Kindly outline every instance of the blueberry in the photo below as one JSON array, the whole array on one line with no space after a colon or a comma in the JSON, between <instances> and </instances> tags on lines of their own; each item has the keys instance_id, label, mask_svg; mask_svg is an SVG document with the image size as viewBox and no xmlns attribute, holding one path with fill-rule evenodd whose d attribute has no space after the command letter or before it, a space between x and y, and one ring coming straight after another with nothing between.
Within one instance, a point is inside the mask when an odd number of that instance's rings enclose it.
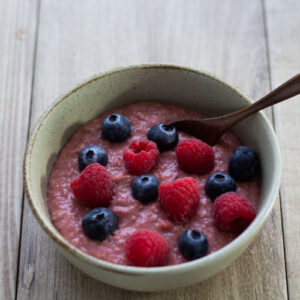
<instances>
[{"instance_id":1,"label":"blueberry","mask_svg":"<svg viewBox=\"0 0 300 300\"><path fill-rule=\"evenodd\" d=\"M105 240L108 236L113 234L118 227L118 219L115 213L109 209L104 207L100 207L94 209L90 211L84 216L82 220L82 224L84 231L88 237L92 239L101 241Z\"/></svg>"},{"instance_id":2,"label":"blueberry","mask_svg":"<svg viewBox=\"0 0 300 300\"><path fill-rule=\"evenodd\" d=\"M154 201L158 196L158 192L159 182L155 176L146 174L147 175L142 175L137 177L134 181L132 185L132 193L134 197L143 203L146 203Z\"/></svg>"},{"instance_id":3,"label":"blueberry","mask_svg":"<svg viewBox=\"0 0 300 300\"><path fill-rule=\"evenodd\" d=\"M93 163L98 163L104 166L106 166L108 162L108 157L106 152L102 147L95 145L89 145L81 150L78 156L78 161L79 167L81 171L87 166Z\"/></svg>"},{"instance_id":4,"label":"blueberry","mask_svg":"<svg viewBox=\"0 0 300 300\"><path fill-rule=\"evenodd\" d=\"M124 116L120 114L115 113L110 115L105 118L102 124L102 133L105 138L112 142L121 142L125 140L130 136L131 132L131 125L129 120Z\"/></svg>"},{"instance_id":5,"label":"blueberry","mask_svg":"<svg viewBox=\"0 0 300 300\"><path fill-rule=\"evenodd\" d=\"M197 259L206 255L208 251L209 246L208 241L205 235L202 233L196 230L190 230L183 232L180 236L178 240L178 246L181 254L188 260L192 260Z\"/></svg>"},{"instance_id":6,"label":"blueberry","mask_svg":"<svg viewBox=\"0 0 300 300\"><path fill-rule=\"evenodd\" d=\"M150 129L147 134L147 138L155 142L160 151L161 152L172 149L173 148L177 145L178 141L178 134L176 129L174 126L170 125L161 124L157 124L151 128Z\"/></svg>"},{"instance_id":7,"label":"blueberry","mask_svg":"<svg viewBox=\"0 0 300 300\"><path fill-rule=\"evenodd\" d=\"M230 175L223 173L215 173L207 178L205 185L205 190L207 195L213 200L222 194L231 191L236 191L236 185L235 181Z\"/></svg>"},{"instance_id":8,"label":"blueberry","mask_svg":"<svg viewBox=\"0 0 300 300\"><path fill-rule=\"evenodd\" d=\"M246 181L251 179L257 172L259 168L259 160L257 154L249 147L245 146L241 146L234 150L230 158L229 165L229 173L235 180L240 181Z\"/></svg>"}]
</instances>

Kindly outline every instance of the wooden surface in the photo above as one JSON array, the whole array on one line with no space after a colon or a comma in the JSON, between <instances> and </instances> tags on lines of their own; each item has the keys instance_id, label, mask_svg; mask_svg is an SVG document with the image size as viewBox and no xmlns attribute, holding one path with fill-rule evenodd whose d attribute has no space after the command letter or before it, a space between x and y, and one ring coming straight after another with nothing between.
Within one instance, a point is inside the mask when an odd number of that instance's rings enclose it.
<instances>
[{"instance_id":1,"label":"wooden surface","mask_svg":"<svg viewBox=\"0 0 300 300\"><path fill-rule=\"evenodd\" d=\"M0 297L4 299L11 299L15 298L18 269L20 230L22 210L23 187L22 182L22 165L23 157L28 131L28 124L30 116L30 102L32 90L32 81L34 54L35 36L37 20L37 1L33 0L27 1L12 0L10 1L0 1L0 142L0 151L1 155L0 170Z\"/></svg>"},{"instance_id":2,"label":"wooden surface","mask_svg":"<svg viewBox=\"0 0 300 300\"><path fill-rule=\"evenodd\" d=\"M60 0L0 0L0 130L2 159L0 166L0 299L193 299L300 299L300 218L298 179L300 175L300 158L300 110L299 97L278 105L267 113L274 123L281 146L283 161L283 173L281 191L271 215L257 238L244 254L231 266L214 277L194 286L163 293L134 293L114 288L94 280L80 272L64 259L37 223L24 199L21 173L24 148L28 132L34 125L45 108L57 97L90 75L130 64L162 62L188 66L216 74L244 91L254 99L258 99L300 70L300 2L296 0L228 0L224 1L184 0L112 0Z\"/></svg>"},{"instance_id":3,"label":"wooden surface","mask_svg":"<svg viewBox=\"0 0 300 300\"><path fill-rule=\"evenodd\" d=\"M275 125L281 147L283 162L283 174L280 194L281 196L282 216L286 262L286 270L289 295L291 299L300 299L300 251L297 250L300 248L300 197L299 191L300 153L300 137L299 133L300 125L300 96L275 107ZM271 85L275 87L287 78L292 76L300 72L300 41L299 37L300 25L300 2L296 0L290 0L285 2L278 0L273 1L266 1L267 21L268 39L270 63Z\"/></svg>"}]
</instances>

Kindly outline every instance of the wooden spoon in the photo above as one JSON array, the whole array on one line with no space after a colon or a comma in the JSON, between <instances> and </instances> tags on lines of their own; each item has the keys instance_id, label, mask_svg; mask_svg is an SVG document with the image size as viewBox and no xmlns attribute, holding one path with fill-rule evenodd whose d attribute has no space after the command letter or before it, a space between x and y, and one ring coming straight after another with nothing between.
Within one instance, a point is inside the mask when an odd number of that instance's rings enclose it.
<instances>
[{"instance_id":1,"label":"wooden spoon","mask_svg":"<svg viewBox=\"0 0 300 300\"><path fill-rule=\"evenodd\" d=\"M292 97L300 93L300 74L298 74L290 79L255 103L240 110L223 116L208 118L193 120L183 120L174 122L168 125L173 125L178 130L192 135L202 140L212 146L216 144L221 135L237 123L251 115L265 108Z\"/></svg>"}]
</instances>

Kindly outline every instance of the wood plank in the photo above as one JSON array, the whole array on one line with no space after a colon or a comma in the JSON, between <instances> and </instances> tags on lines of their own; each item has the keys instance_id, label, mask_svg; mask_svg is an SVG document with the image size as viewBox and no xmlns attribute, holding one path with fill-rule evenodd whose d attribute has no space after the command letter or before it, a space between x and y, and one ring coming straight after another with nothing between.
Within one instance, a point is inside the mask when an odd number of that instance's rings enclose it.
<instances>
[{"instance_id":1,"label":"wood plank","mask_svg":"<svg viewBox=\"0 0 300 300\"><path fill-rule=\"evenodd\" d=\"M109 1L81 1L63 0L58 4L50 0L43 0L41 6L41 20L38 46L32 117L33 125L43 110L49 105L54 98L91 74L123 65L153 62L174 63L201 69L219 75L243 89L256 99L268 92L268 75L262 9L260 1L235 0L219 1L177 1L167 0L143 1L133 0L125 2L121 0ZM287 299L279 203L277 199L275 208L259 236L247 251L229 268L203 283L175 291L154 294L129 292L108 286L89 278L73 267L56 251L52 243L41 230L34 219L27 205L25 205L18 295L18 299L197 299L271 299Z\"/></svg>"},{"instance_id":2,"label":"wood plank","mask_svg":"<svg viewBox=\"0 0 300 300\"><path fill-rule=\"evenodd\" d=\"M0 56L0 149L1 156L0 171L0 277L0 289L1 299L11 299L15 298L16 283L17 275L21 217L23 192L22 177L22 164L25 144L27 139L33 63L36 25L37 19L37 0L13 0L11 1L0 1L0 35L1 39Z\"/></svg>"},{"instance_id":3,"label":"wood plank","mask_svg":"<svg viewBox=\"0 0 300 300\"><path fill-rule=\"evenodd\" d=\"M300 96L298 96L286 102L279 104L275 107L275 125L282 151L283 169L281 191L281 202L283 214L284 235L286 256L289 295L291 299L300 299L300 223L299 219L300 211L299 177L300 173L299 169L300 161L300 138L299 134L300 122ZM300 26L300 2L296 0L292 0L284 1L276 0L274 1L265 1L266 16L268 33L268 40L270 52L270 66L272 82L274 88L294 75L300 72L300 42L299 38Z\"/></svg>"}]
</instances>

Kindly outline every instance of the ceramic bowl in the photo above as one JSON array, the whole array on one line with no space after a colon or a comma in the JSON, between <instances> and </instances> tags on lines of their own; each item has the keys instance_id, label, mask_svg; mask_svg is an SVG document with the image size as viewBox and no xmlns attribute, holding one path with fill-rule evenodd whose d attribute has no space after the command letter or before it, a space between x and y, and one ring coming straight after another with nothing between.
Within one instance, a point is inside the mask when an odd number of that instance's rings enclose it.
<instances>
[{"instance_id":1,"label":"ceramic bowl","mask_svg":"<svg viewBox=\"0 0 300 300\"><path fill-rule=\"evenodd\" d=\"M56 157L65 143L80 125L108 110L121 106L140 101L154 100L159 102L183 106L197 111L209 116L215 116L231 112L250 104L251 100L235 88L211 75L194 70L177 66L167 65L139 65L116 70L103 74L95 76L81 84L54 102L41 117L32 133L27 145L24 164L24 178L26 193L33 212L39 223L67 259L85 273L105 283L125 289L143 291L156 291L182 287L201 281L215 274L229 265L246 249L261 228L272 208L279 186L281 169L280 154L277 140L271 125L267 119L262 113L258 113L235 126L232 131L240 137L243 143L255 149L259 154L261 161L261 188L257 216L251 224L241 235L228 245L214 253L197 260L173 266L142 268L112 264L85 254L65 240L55 228L51 222L47 207L47 184L51 168Z\"/></svg>"}]
</instances>

